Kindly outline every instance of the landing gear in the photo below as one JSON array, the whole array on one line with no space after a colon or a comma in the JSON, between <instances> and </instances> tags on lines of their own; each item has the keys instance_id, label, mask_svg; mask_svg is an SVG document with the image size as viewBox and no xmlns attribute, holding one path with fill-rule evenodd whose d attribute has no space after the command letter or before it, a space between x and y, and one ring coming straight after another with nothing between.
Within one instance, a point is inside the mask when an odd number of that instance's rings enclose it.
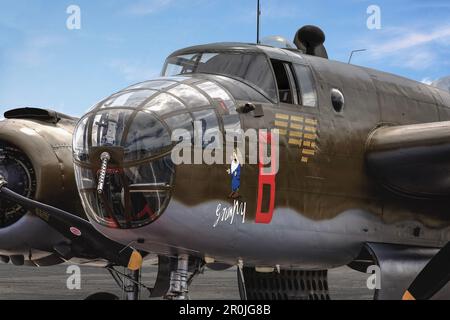
<instances>
[{"instance_id":1,"label":"landing gear","mask_svg":"<svg viewBox=\"0 0 450 320\"><path fill-rule=\"evenodd\" d=\"M189 286L193 280L198 274L203 272L204 266L204 261L201 259L184 255L180 255L175 257L158 256L158 272L156 281L154 286L151 290L151 298L163 297L164 299L173 300L185 300L189 299L188 292Z\"/></svg>"},{"instance_id":2,"label":"landing gear","mask_svg":"<svg viewBox=\"0 0 450 320\"><path fill-rule=\"evenodd\" d=\"M165 296L166 299L171 300L188 300L189 298L188 294L189 286L193 280L196 275L203 271L203 264L202 260L195 258L191 258L187 255L179 255L178 257L172 258L174 263L176 262L175 266L170 273L169 288Z\"/></svg>"},{"instance_id":3,"label":"landing gear","mask_svg":"<svg viewBox=\"0 0 450 320\"><path fill-rule=\"evenodd\" d=\"M150 294L150 298L162 298L170 300L188 300L189 286L193 280L199 273L203 272L204 266L204 262L202 259L193 257L186 255L181 255L174 257L158 256L158 272L156 281L153 288L148 287L141 283L141 270L135 271L126 269L122 272L111 265L106 268L122 291L122 300L139 300L142 288L147 289ZM115 300L116 296L105 293L100 293L92 295L87 299L91 300Z\"/></svg>"},{"instance_id":4,"label":"landing gear","mask_svg":"<svg viewBox=\"0 0 450 320\"><path fill-rule=\"evenodd\" d=\"M131 271L133 270L125 269L123 273L119 271L112 266L108 266L107 269L115 281L122 291L122 300L139 300L142 287L146 289L151 293L152 289L148 287L141 283L141 270Z\"/></svg>"},{"instance_id":5,"label":"landing gear","mask_svg":"<svg viewBox=\"0 0 450 320\"><path fill-rule=\"evenodd\" d=\"M109 265L105 268L107 269L118 286L121 288L122 294L121 300L139 300L140 296L141 288L145 288L151 292L151 288L148 287L141 283L141 270L137 270L135 271L124 268L123 272L117 270L113 265ZM86 298L86 300L120 300L118 296L110 293L101 292L93 294Z\"/></svg>"},{"instance_id":6,"label":"landing gear","mask_svg":"<svg viewBox=\"0 0 450 320\"><path fill-rule=\"evenodd\" d=\"M141 270L132 271L127 269L127 273L128 277L124 278L123 285L123 290L126 300L139 300L140 298L140 286L141 274Z\"/></svg>"},{"instance_id":7,"label":"landing gear","mask_svg":"<svg viewBox=\"0 0 450 320\"><path fill-rule=\"evenodd\" d=\"M189 257L186 255L182 255L177 257L177 266L175 270L171 272L169 289L167 293L166 298L170 300L188 300L188 275Z\"/></svg>"}]
</instances>

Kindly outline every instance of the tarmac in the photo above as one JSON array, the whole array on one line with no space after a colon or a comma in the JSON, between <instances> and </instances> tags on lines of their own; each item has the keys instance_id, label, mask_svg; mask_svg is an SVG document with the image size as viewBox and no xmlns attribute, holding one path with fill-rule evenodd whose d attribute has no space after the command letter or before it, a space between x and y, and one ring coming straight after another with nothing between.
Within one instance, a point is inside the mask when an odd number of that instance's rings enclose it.
<instances>
[{"instance_id":1,"label":"tarmac","mask_svg":"<svg viewBox=\"0 0 450 320\"><path fill-rule=\"evenodd\" d=\"M102 268L84 266L80 267L81 275L81 284L80 289L68 289L67 282L70 275L66 272L69 265L62 265L38 268L30 267L19 267L8 264L0 264L0 300L82 300L95 292L109 292L121 297L122 293L110 275L108 271ZM237 281L236 267L223 271L214 271L207 269L195 279L190 287L189 298L193 300L239 300ZM329 284L330 296L332 300L369 300L373 298L374 292L366 287L366 282L369 275L357 272L346 267L329 270ZM151 265L143 267L142 280L145 285L151 287L156 279L157 266ZM141 300L147 300L149 295L145 288L141 293Z\"/></svg>"}]
</instances>

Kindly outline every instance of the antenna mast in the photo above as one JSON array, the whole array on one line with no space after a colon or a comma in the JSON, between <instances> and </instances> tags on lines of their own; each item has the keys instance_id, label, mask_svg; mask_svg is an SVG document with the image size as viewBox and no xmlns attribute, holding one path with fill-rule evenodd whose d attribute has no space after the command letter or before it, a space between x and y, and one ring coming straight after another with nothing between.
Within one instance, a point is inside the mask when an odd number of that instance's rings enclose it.
<instances>
[{"instance_id":1,"label":"antenna mast","mask_svg":"<svg viewBox=\"0 0 450 320\"><path fill-rule=\"evenodd\" d=\"M260 44L260 17L261 13L260 6L260 0L257 0L257 44Z\"/></svg>"},{"instance_id":2,"label":"antenna mast","mask_svg":"<svg viewBox=\"0 0 450 320\"><path fill-rule=\"evenodd\" d=\"M355 54L353 53L364 52L368 50L366 49L360 49L356 50L353 50L350 55L348 62L348 64L350 64L353 56Z\"/></svg>"}]
</instances>

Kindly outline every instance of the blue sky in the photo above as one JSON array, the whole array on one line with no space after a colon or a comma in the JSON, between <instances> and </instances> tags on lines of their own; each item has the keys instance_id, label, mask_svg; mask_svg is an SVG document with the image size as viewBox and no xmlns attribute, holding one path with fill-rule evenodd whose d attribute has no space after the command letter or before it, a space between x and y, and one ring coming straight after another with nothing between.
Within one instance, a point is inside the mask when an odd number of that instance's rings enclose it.
<instances>
[{"instance_id":1,"label":"blue sky","mask_svg":"<svg viewBox=\"0 0 450 320\"><path fill-rule=\"evenodd\" d=\"M67 0L0 0L0 114L10 107L25 106L44 107L79 116L97 101L130 84L157 76L167 55L175 50L186 46L204 43L224 41L255 42L255 14L256 0ZM334 1L316 0L312 1L296 0L261 0L262 6L261 36L282 35L291 40L299 27L306 24L315 24L323 28L327 35L326 46L332 59L346 61L352 49L365 48L369 51L354 56L353 63L387 71L418 80L433 80L450 74L450 2L446 0L421 1L417 0L348 0ZM81 30L70 30L66 29L67 7L73 3L81 8ZM369 30L366 26L368 5L377 4L381 9L381 30Z\"/></svg>"}]
</instances>

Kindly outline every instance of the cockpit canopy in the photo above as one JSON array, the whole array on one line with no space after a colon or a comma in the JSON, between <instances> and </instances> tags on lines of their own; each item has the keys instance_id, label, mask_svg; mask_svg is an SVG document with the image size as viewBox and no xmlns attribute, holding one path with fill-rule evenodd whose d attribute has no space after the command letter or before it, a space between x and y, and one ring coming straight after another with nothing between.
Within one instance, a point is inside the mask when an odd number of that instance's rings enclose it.
<instances>
[{"instance_id":1,"label":"cockpit canopy","mask_svg":"<svg viewBox=\"0 0 450 320\"><path fill-rule=\"evenodd\" d=\"M273 46L236 43L217 43L186 48L175 52L167 58L162 73L164 77L194 74L213 75L235 80L251 87L258 93L272 103L281 103L313 107L317 107L317 94L313 74L307 59L303 55L301 50L290 48L286 44L284 48L278 48ZM271 37L276 41L287 41L280 37Z\"/></svg>"},{"instance_id":2,"label":"cockpit canopy","mask_svg":"<svg viewBox=\"0 0 450 320\"><path fill-rule=\"evenodd\" d=\"M274 77L270 66L270 62L265 54L256 52L231 51L211 52L201 52L189 54L184 54L172 56L167 59L162 74L164 76L173 76L182 74L197 73L201 73L222 75L243 80L257 89L267 97L273 101L277 101L277 91Z\"/></svg>"}]
</instances>

